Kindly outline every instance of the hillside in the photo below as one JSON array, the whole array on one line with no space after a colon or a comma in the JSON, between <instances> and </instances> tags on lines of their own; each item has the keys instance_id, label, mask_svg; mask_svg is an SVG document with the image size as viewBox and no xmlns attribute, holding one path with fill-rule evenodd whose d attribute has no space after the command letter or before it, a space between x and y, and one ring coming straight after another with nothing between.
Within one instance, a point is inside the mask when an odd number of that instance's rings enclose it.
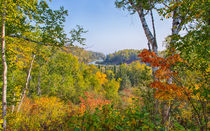
<instances>
[{"instance_id":1,"label":"hillside","mask_svg":"<svg viewBox=\"0 0 210 131\"><path fill-rule=\"evenodd\" d=\"M66 47L62 47L62 50L68 53L72 53L74 56L78 57L79 61L82 62L87 63L100 59L104 59L105 57L106 56L102 53L98 52L88 51L80 47L76 46L64 46Z\"/></svg>"},{"instance_id":2,"label":"hillside","mask_svg":"<svg viewBox=\"0 0 210 131\"><path fill-rule=\"evenodd\" d=\"M205 0L116 0L90 0L86 2L82 0L64 0L50 3L46 0L0 0L1 40L0 67L0 85L1 109L0 130L5 131L102 131L201 131L210 131L209 91L210 87L210 63L209 28L210 22L209 15L210 3ZM88 47L93 46L95 51L117 51L106 56L100 52L87 51L84 45ZM115 7L125 10L124 14L116 11ZM165 51L160 51L162 42L164 46ZM69 8L71 15L67 17L69 12ZM136 14L132 17L128 14ZM135 21L140 23L136 25Z\"/></svg>"},{"instance_id":3,"label":"hillside","mask_svg":"<svg viewBox=\"0 0 210 131\"><path fill-rule=\"evenodd\" d=\"M121 50L111 54L107 55L104 61L102 62L101 63L101 64L112 65L119 65L123 63L125 63L130 64L131 62L139 60L139 58L137 57L140 52L140 50L130 49L123 49L125 50Z\"/></svg>"}]
</instances>

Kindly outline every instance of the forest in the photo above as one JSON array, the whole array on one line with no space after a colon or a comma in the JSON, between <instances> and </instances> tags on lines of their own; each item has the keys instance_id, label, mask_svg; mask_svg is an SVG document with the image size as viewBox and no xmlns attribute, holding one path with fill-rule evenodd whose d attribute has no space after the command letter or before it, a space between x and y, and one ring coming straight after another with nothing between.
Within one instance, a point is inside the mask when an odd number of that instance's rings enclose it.
<instances>
[{"instance_id":1,"label":"forest","mask_svg":"<svg viewBox=\"0 0 210 131\"><path fill-rule=\"evenodd\" d=\"M55 1L35 0L0 0L1 41L0 78L1 113L0 118L0 130L11 131L40 131L44 130L81 131L91 130L102 131L118 131L171 130L206 131L210 129L209 81L209 74L210 70L209 63L210 51L209 40L210 10L208 0L115 0L114 6L120 10L129 12L129 15L137 14L139 18L139 23L142 27L147 43L148 48L139 50L131 49L122 50L106 56L102 53L89 51L82 47L85 43L86 39L83 35L88 33L86 29L79 25L74 28L70 32L66 33L64 24L68 15L68 11L62 7L57 10L50 8L49 3ZM155 22L154 11L162 18L167 19L171 19L171 34L167 36L165 40L166 48L164 51L159 51L158 46ZM105 60L95 65L89 63L99 59ZM76 42L81 46L75 46Z\"/></svg>"},{"instance_id":2,"label":"forest","mask_svg":"<svg viewBox=\"0 0 210 131\"><path fill-rule=\"evenodd\" d=\"M119 65L125 63L129 64L134 61L140 60L138 56L139 52L139 50L129 49L124 49L126 50L121 50L111 54L108 54L103 62L99 62L98 64L114 65Z\"/></svg>"}]
</instances>

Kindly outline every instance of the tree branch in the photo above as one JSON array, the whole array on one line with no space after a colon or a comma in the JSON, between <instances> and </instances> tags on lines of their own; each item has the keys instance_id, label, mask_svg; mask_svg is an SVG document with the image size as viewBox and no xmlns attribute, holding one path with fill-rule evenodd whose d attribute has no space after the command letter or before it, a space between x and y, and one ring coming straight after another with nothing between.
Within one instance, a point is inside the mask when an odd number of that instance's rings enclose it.
<instances>
[{"instance_id":1,"label":"tree branch","mask_svg":"<svg viewBox=\"0 0 210 131\"><path fill-rule=\"evenodd\" d=\"M151 8L150 11L150 12L152 23L153 35L154 39L153 46L157 48L157 43L156 36L155 23L153 13ZM156 51L156 53L157 53L157 52Z\"/></svg>"},{"instance_id":2,"label":"tree branch","mask_svg":"<svg viewBox=\"0 0 210 131\"><path fill-rule=\"evenodd\" d=\"M148 41L152 47L152 51L156 52L157 54L157 46L154 46L154 37L151 32L147 23L145 17L143 13L143 9L141 4L140 2L138 8L132 0L128 0L131 5L138 13L140 20L146 36Z\"/></svg>"},{"instance_id":3,"label":"tree branch","mask_svg":"<svg viewBox=\"0 0 210 131\"><path fill-rule=\"evenodd\" d=\"M25 37L24 36L12 35L7 36L9 37L18 38L22 38L27 41L33 42L39 44L47 46L48 45L41 42L36 41Z\"/></svg>"},{"instance_id":4,"label":"tree branch","mask_svg":"<svg viewBox=\"0 0 210 131\"><path fill-rule=\"evenodd\" d=\"M142 15L145 16L149 13L149 11L151 10L147 10L147 12Z\"/></svg>"},{"instance_id":5,"label":"tree branch","mask_svg":"<svg viewBox=\"0 0 210 131\"><path fill-rule=\"evenodd\" d=\"M134 4L132 0L128 0L132 7L138 12L140 11L136 5ZM143 13L142 11L141 13Z\"/></svg>"}]
</instances>

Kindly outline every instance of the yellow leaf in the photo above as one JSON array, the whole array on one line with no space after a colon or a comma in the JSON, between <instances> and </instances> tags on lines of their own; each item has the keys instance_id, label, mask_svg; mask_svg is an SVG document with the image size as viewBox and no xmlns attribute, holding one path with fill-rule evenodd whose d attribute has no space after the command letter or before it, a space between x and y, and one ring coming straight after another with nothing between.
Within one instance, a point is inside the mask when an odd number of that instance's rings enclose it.
<instances>
[{"instance_id":1,"label":"yellow leaf","mask_svg":"<svg viewBox=\"0 0 210 131\"><path fill-rule=\"evenodd\" d=\"M198 90L200 88L196 83L195 86L195 90Z\"/></svg>"},{"instance_id":2,"label":"yellow leaf","mask_svg":"<svg viewBox=\"0 0 210 131\"><path fill-rule=\"evenodd\" d=\"M0 119L0 124L4 123L3 122L3 119Z\"/></svg>"}]
</instances>

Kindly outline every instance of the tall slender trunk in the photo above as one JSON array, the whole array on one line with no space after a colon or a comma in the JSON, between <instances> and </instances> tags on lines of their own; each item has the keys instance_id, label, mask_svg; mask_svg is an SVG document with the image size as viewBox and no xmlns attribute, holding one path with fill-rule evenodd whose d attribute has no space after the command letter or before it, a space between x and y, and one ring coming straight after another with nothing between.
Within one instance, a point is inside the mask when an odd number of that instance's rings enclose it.
<instances>
[{"instance_id":1,"label":"tall slender trunk","mask_svg":"<svg viewBox=\"0 0 210 131\"><path fill-rule=\"evenodd\" d=\"M41 89L40 85L41 81L41 70L40 68L38 81L37 90L37 95L40 96L41 94Z\"/></svg>"},{"instance_id":2,"label":"tall slender trunk","mask_svg":"<svg viewBox=\"0 0 210 131\"><path fill-rule=\"evenodd\" d=\"M154 38L152 45L153 43L153 50L157 55L157 50L158 48L157 43L156 34L155 23L153 14L152 9L150 9L150 13L152 22L153 36L153 40Z\"/></svg>"},{"instance_id":3,"label":"tall slender trunk","mask_svg":"<svg viewBox=\"0 0 210 131\"><path fill-rule=\"evenodd\" d=\"M6 130L6 120L5 115L6 117L7 101L6 97L7 95L7 67L6 58L5 49L6 45L5 40L5 29L6 13L6 4L4 3L3 11L2 16L2 30L1 34L2 32L1 36L2 42L1 40L2 45L1 52L2 57L3 71L3 88L1 89L3 89L2 93L3 91L2 98L2 111L3 123L2 125L4 130Z\"/></svg>"},{"instance_id":4,"label":"tall slender trunk","mask_svg":"<svg viewBox=\"0 0 210 131\"><path fill-rule=\"evenodd\" d=\"M15 107L15 103L14 105L16 98L15 99L16 93L13 94L14 98L13 96L13 102L14 102L12 106L12 112L13 114Z\"/></svg>"},{"instance_id":5,"label":"tall slender trunk","mask_svg":"<svg viewBox=\"0 0 210 131\"><path fill-rule=\"evenodd\" d=\"M182 27L181 24L181 20L178 13L179 13L179 8L177 8L177 9L173 11L172 26L171 34L172 36L174 35L178 35ZM162 119L162 124L165 124L168 120L169 122L170 113L173 105L170 103L169 102L169 107L168 105L166 112L164 108L163 110L165 111L163 111L164 113L164 117L162 118L163 120ZM172 55L176 52L171 48L175 45L174 44L176 41L172 39L169 44L169 48L170 52L169 55ZM168 84L172 84L173 82L172 78L171 78L168 80L167 81ZM163 103L164 105L162 106L165 106L165 103Z\"/></svg>"},{"instance_id":6,"label":"tall slender trunk","mask_svg":"<svg viewBox=\"0 0 210 131\"><path fill-rule=\"evenodd\" d=\"M15 104L15 97L16 93L13 93L13 97L14 95L13 99L12 110L12 114L14 112ZM14 81L14 73L13 71L12 78L12 84Z\"/></svg>"},{"instance_id":7,"label":"tall slender trunk","mask_svg":"<svg viewBox=\"0 0 210 131\"><path fill-rule=\"evenodd\" d=\"M163 126L165 122L165 118L164 120L166 113L165 115L166 103L164 100L162 103L161 101L162 107L161 114L162 120L161 118L161 123Z\"/></svg>"},{"instance_id":8,"label":"tall slender trunk","mask_svg":"<svg viewBox=\"0 0 210 131\"><path fill-rule=\"evenodd\" d=\"M150 9L150 13L152 21L153 35L147 23L144 12L142 11L144 11L142 6L141 3L137 6L134 4L132 0L129 0L129 2L137 12L139 16L141 23L142 26L145 34L148 41L148 47L150 51L154 51L157 55L158 51L158 47L156 39L156 34L155 30L154 19L152 9ZM153 95L154 101L153 109L152 113L154 117L153 118L154 123L156 124L155 118L155 114L159 113L158 112L159 101L155 99L154 94L155 91L153 91ZM152 71L154 75L154 72L158 69L156 68L152 68ZM155 78L154 79L155 81Z\"/></svg>"},{"instance_id":9,"label":"tall slender trunk","mask_svg":"<svg viewBox=\"0 0 210 131\"><path fill-rule=\"evenodd\" d=\"M153 50L157 55L157 51L158 47L155 39L150 30L145 18L144 14L141 12L143 12L143 8L140 12L140 9L138 12L140 20L142 24L142 26L143 28L148 41L150 44L152 48L152 52Z\"/></svg>"},{"instance_id":10,"label":"tall slender trunk","mask_svg":"<svg viewBox=\"0 0 210 131\"><path fill-rule=\"evenodd\" d=\"M32 76L30 74L28 85L28 97L31 97L31 88L30 85L31 87L31 82Z\"/></svg>"},{"instance_id":11,"label":"tall slender trunk","mask_svg":"<svg viewBox=\"0 0 210 131\"><path fill-rule=\"evenodd\" d=\"M132 7L136 10L139 16L141 23L142 26L145 34L148 41L148 46L149 50L155 52L156 55L158 52L158 47L156 38L156 34L154 20L152 9L149 10L150 12L151 17L152 21L153 35L149 27L145 17L146 14L144 14L144 10L142 6L142 3L139 3L139 5L135 5L135 4L132 0L128 0L128 1ZM154 124L156 124L155 117L155 113L156 115L159 111L159 101L155 99L155 88L153 91L154 104L153 107L152 115L153 113L153 119L152 117ZM154 72L158 69L156 68L152 68L152 71L154 75ZM153 76L154 80L156 79Z\"/></svg>"},{"instance_id":12,"label":"tall slender trunk","mask_svg":"<svg viewBox=\"0 0 210 131\"><path fill-rule=\"evenodd\" d=\"M165 118L165 121L169 120L170 113L173 105L170 101L168 107Z\"/></svg>"},{"instance_id":13,"label":"tall slender trunk","mask_svg":"<svg viewBox=\"0 0 210 131\"><path fill-rule=\"evenodd\" d=\"M155 23L152 9L150 9L150 13L152 24L153 33L153 37L154 39L152 45L153 43L152 47L153 45L153 50L158 56L158 49L157 51L158 48L156 34ZM159 112L159 106L160 104L158 99L155 100L154 109L154 114L160 113ZM152 69L153 73L154 74L157 69L158 68L154 68ZM154 79L155 81L155 78Z\"/></svg>"},{"instance_id":14,"label":"tall slender trunk","mask_svg":"<svg viewBox=\"0 0 210 131\"><path fill-rule=\"evenodd\" d=\"M21 96L21 99L18 106L17 112L19 112L23 101L27 90L28 89L29 79L30 81L30 76L33 64L34 60L36 55L34 54L32 59L30 67L28 73L26 83L26 85Z\"/></svg>"},{"instance_id":15,"label":"tall slender trunk","mask_svg":"<svg viewBox=\"0 0 210 131\"><path fill-rule=\"evenodd\" d=\"M158 48L156 39L156 35L154 23L154 20L153 15L151 10L151 14L153 31L154 34L152 34L146 21L145 17L143 13L143 9L140 9L138 12L140 19L143 28L148 41L148 46L149 50L155 52L156 55L158 52ZM153 118L152 118L155 125L156 125L155 116L159 111L159 103L158 99L155 99L155 90L154 88L153 94L154 102L152 114L153 114ZM154 74L157 69L158 68L152 68L152 74ZM154 76L153 79L155 80Z\"/></svg>"},{"instance_id":16,"label":"tall slender trunk","mask_svg":"<svg viewBox=\"0 0 210 131\"><path fill-rule=\"evenodd\" d=\"M158 49L157 43L155 39L156 39L151 32L147 23L146 18L145 20L145 15L143 11L144 11L142 6L140 3L138 6L134 4L132 0L128 0L128 1L132 7L136 10L139 16L143 29L149 44L148 45L149 49L150 48L149 43L152 47L152 52L153 50L156 54L157 53L157 49ZM154 18L153 21L154 23Z\"/></svg>"}]
</instances>

